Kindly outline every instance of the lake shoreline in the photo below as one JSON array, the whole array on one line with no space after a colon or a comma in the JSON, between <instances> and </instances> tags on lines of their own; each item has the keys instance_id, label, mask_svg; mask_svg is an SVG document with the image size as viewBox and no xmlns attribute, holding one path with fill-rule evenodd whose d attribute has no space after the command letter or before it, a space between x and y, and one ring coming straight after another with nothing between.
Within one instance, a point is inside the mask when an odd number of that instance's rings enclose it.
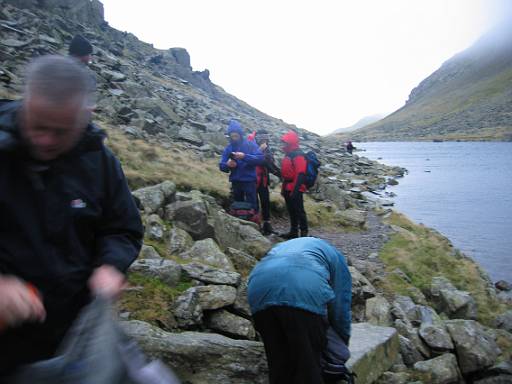
<instances>
[{"instance_id":1,"label":"lake shoreline","mask_svg":"<svg viewBox=\"0 0 512 384\"><path fill-rule=\"evenodd\" d=\"M398 181L398 185L387 187L386 198L394 200L394 210L402 213L415 222L423 224L440 232L464 253L479 263L494 281L509 280L512 275L512 268L508 265L507 260L512 243L506 235L506 228L512 228L512 198L505 192L512 188L512 174L505 165L512 157L512 144L501 142L462 143L458 142L433 143L427 142L395 143L359 143L355 146L366 149L358 153L383 164L403 167L408 170L406 177Z\"/></svg>"}]
</instances>

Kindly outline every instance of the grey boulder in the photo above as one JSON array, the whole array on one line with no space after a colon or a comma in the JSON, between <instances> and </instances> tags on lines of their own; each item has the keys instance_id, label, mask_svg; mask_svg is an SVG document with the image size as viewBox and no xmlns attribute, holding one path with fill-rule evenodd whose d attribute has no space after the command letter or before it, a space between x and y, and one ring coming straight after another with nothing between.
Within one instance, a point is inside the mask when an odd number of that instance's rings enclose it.
<instances>
[{"instance_id":1,"label":"grey boulder","mask_svg":"<svg viewBox=\"0 0 512 384\"><path fill-rule=\"evenodd\" d=\"M166 181L160 184L144 188L139 189L133 192L133 194L140 203L141 207L146 214L150 214L155 213L166 204L171 201L173 197L176 192L176 188L175 184L170 181Z\"/></svg>"},{"instance_id":2,"label":"grey boulder","mask_svg":"<svg viewBox=\"0 0 512 384\"><path fill-rule=\"evenodd\" d=\"M456 319L476 319L477 313L476 303L472 296L467 292L456 289L450 281L443 277L439 276L433 278L431 284L431 295L436 308L439 312L443 312L451 318Z\"/></svg>"},{"instance_id":3,"label":"grey boulder","mask_svg":"<svg viewBox=\"0 0 512 384\"><path fill-rule=\"evenodd\" d=\"M189 290L192 290L197 294L199 303L203 310L213 310L218 309L232 305L235 301L237 296L237 291L234 287L230 286L222 285L210 285L208 286L202 286L190 288Z\"/></svg>"},{"instance_id":4,"label":"grey boulder","mask_svg":"<svg viewBox=\"0 0 512 384\"><path fill-rule=\"evenodd\" d=\"M392 323L390 308L391 307L388 301L382 296L377 296L366 300L366 318L368 322L375 325L386 326L390 326Z\"/></svg>"},{"instance_id":5,"label":"grey boulder","mask_svg":"<svg viewBox=\"0 0 512 384\"><path fill-rule=\"evenodd\" d=\"M183 382L193 384L264 384L268 383L268 373L263 344L259 342L243 340L235 340L218 334L194 332L172 333L166 332L141 321L129 321L123 323L123 328L128 335L136 340L148 355L162 360L173 368Z\"/></svg>"},{"instance_id":6,"label":"grey boulder","mask_svg":"<svg viewBox=\"0 0 512 384\"><path fill-rule=\"evenodd\" d=\"M190 250L180 255L182 259L195 261L201 263L207 264L211 266L230 271L234 271L234 267L230 260L220 249L213 239L209 238L208 239L200 240L194 243Z\"/></svg>"},{"instance_id":7,"label":"grey boulder","mask_svg":"<svg viewBox=\"0 0 512 384\"><path fill-rule=\"evenodd\" d=\"M183 273L192 279L200 281L206 284L212 284L227 285L238 286L240 283L241 277L239 273L235 272L218 269L213 267L198 263L191 263L182 265Z\"/></svg>"},{"instance_id":8,"label":"grey boulder","mask_svg":"<svg viewBox=\"0 0 512 384\"><path fill-rule=\"evenodd\" d=\"M210 313L207 318L206 325L211 329L231 337L248 339L252 340L256 337L256 333L252 324L249 320L235 315L225 310L219 310Z\"/></svg>"},{"instance_id":9,"label":"grey boulder","mask_svg":"<svg viewBox=\"0 0 512 384\"><path fill-rule=\"evenodd\" d=\"M178 324L179 328L189 328L200 325L202 324L203 316L203 311L199 301L199 297L197 293L194 289L188 289L177 298L174 305L174 315Z\"/></svg>"},{"instance_id":10,"label":"grey boulder","mask_svg":"<svg viewBox=\"0 0 512 384\"><path fill-rule=\"evenodd\" d=\"M482 370L491 366L495 363L501 351L493 338L485 332L484 328L478 322L471 320L451 320L446 322L446 326L452 338L455 348L462 373L465 375Z\"/></svg>"},{"instance_id":11,"label":"grey boulder","mask_svg":"<svg viewBox=\"0 0 512 384\"><path fill-rule=\"evenodd\" d=\"M176 286L180 280L181 274L181 266L172 260L164 259L142 259L140 260L136 260L131 266L129 270L132 272L136 272L151 277L158 278L170 286Z\"/></svg>"},{"instance_id":12,"label":"grey boulder","mask_svg":"<svg viewBox=\"0 0 512 384\"><path fill-rule=\"evenodd\" d=\"M214 233L214 228L210 223L208 217L208 211L206 202L199 198L193 198L189 200L179 200L172 203L165 207L165 215L166 219L174 223L178 227L189 233L195 240L199 240L213 237Z\"/></svg>"},{"instance_id":13,"label":"grey boulder","mask_svg":"<svg viewBox=\"0 0 512 384\"><path fill-rule=\"evenodd\" d=\"M417 371L425 375L428 383L433 384L445 384L458 383L461 376L458 367L455 355L448 353L432 359L415 363L413 368Z\"/></svg>"},{"instance_id":14,"label":"grey boulder","mask_svg":"<svg viewBox=\"0 0 512 384\"><path fill-rule=\"evenodd\" d=\"M174 227L169 230L164 239L167 249L170 254L178 255L187 251L193 246L194 242L192 238L186 231L178 227Z\"/></svg>"},{"instance_id":15,"label":"grey boulder","mask_svg":"<svg viewBox=\"0 0 512 384\"><path fill-rule=\"evenodd\" d=\"M399 345L398 334L394 328L377 326L366 323L360 323L352 325L352 334L350 342L350 348L351 356L347 363L347 367L357 374L357 384L369 384L374 382L381 374L390 369L398 357L399 351Z\"/></svg>"}]
</instances>

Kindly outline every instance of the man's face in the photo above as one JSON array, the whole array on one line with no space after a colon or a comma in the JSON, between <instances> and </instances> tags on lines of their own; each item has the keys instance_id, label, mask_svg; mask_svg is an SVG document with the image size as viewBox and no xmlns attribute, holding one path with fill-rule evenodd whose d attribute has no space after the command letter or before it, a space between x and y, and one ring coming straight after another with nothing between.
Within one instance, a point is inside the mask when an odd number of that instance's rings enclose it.
<instances>
[{"instance_id":1,"label":"man's face","mask_svg":"<svg viewBox=\"0 0 512 384\"><path fill-rule=\"evenodd\" d=\"M80 139L85 130L89 118L81 103L75 103L71 102L57 107L48 103L42 98L34 96L25 101L22 112L21 131L23 136L29 145L31 156L40 161L50 161L71 150Z\"/></svg>"},{"instance_id":2,"label":"man's face","mask_svg":"<svg viewBox=\"0 0 512 384\"><path fill-rule=\"evenodd\" d=\"M91 63L91 55L87 55L83 56L76 56L76 59L83 63L83 64L88 65Z\"/></svg>"},{"instance_id":3,"label":"man's face","mask_svg":"<svg viewBox=\"0 0 512 384\"><path fill-rule=\"evenodd\" d=\"M241 138L240 134L236 132L231 132L229 136L230 136L230 140L234 142L237 142L241 140Z\"/></svg>"}]
</instances>

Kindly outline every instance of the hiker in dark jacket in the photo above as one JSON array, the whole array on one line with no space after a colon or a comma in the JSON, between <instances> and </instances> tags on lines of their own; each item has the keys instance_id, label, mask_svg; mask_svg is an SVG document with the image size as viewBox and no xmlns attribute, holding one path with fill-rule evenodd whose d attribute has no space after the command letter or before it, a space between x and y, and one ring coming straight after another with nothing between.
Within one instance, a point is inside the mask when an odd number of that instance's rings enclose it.
<instances>
[{"instance_id":1,"label":"hiker in dark jacket","mask_svg":"<svg viewBox=\"0 0 512 384\"><path fill-rule=\"evenodd\" d=\"M229 180L232 184L233 197L235 201L250 203L256 211L258 207L256 192L256 166L263 163L264 156L256 144L245 139L243 130L239 122L233 119L229 123L227 134L231 142L223 152L219 165L220 170L227 173L230 173Z\"/></svg>"},{"instance_id":2,"label":"hiker in dark jacket","mask_svg":"<svg viewBox=\"0 0 512 384\"><path fill-rule=\"evenodd\" d=\"M320 384L324 382L320 360L327 343L326 335L329 323L345 345L349 344L351 325L351 276L344 257L338 250L324 240L309 237L285 241L273 247L251 272L248 283L248 299L256 329L263 339L269 367L270 384Z\"/></svg>"},{"instance_id":3,"label":"hiker in dark jacket","mask_svg":"<svg viewBox=\"0 0 512 384\"><path fill-rule=\"evenodd\" d=\"M305 154L299 149L299 138L296 132L290 131L282 136L283 150L285 154L281 164L281 173L283 181L282 190L282 194L285 200L287 209L290 219L290 232L281 236L287 239L295 238L299 236L299 226L300 228L300 236L304 237L308 236L308 225L307 216L304 207L303 193L307 190L305 183L306 183L307 162Z\"/></svg>"},{"instance_id":4,"label":"hiker in dark jacket","mask_svg":"<svg viewBox=\"0 0 512 384\"><path fill-rule=\"evenodd\" d=\"M269 235L273 233L272 227L270 223L270 207L269 178L270 172L280 178L280 170L275 163L274 157L269 145L270 137L267 131L262 129L248 136L248 140L256 142L264 156L264 162L256 167L257 180L256 185L257 193L259 200L260 209L263 221L262 232L265 235Z\"/></svg>"},{"instance_id":5,"label":"hiker in dark jacket","mask_svg":"<svg viewBox=\"0 0 512 384\"><path fill-rule=\"evenodd\" d=\"M70 43L68 51L70 56L88 68L88 70L90 81L90 94L88 103L91 110L95 109L96 98L95 95L97 84L95 75L92 70L89 69L93 52L93 48L92 45L86 38L79 34L76 34L73 38Z\"/></svg>"},{"instance_id":6,"label":"hiker in dark jacket","mask_svg":"<svg viewBox=\"0 0 512 384\"><path fill-rule=\"evenodd\" d=\"M139 213L118 160L104 144L105 133L90 122L90 111L87 106L88 75L84 67L71 58L58 56L45 56L35 60L29 68L25 93L22 102L0 102L0 374L0 378L20 365L52 357L64 335L81 309L90 301L91 295L100 295L116 298L125 284L125 272L138 255L143 237L143 230Z\"/></svg>"},{"instance_id":7,"label":"hiker in dark jacket","mask_svg":"<svg viewBox=\"0 0 512 384\"><path fill-rule=\"evenodd\" d=\"M70 43L68 52L70 56L74 57L85 65L89 65L93 51L93 48L91 44L86 38L79 34L78 34L73 37Z\"/></svg>"},{"instance_id":8,"label":"hiker in dark jacket","mask_svg":"<svg viewBox=\"0 0 512 384\"><path fill-rule=\"evenodd\" d=\"M355 149L355 148L351 141L348 141L346 145L346 149L349 154L352 154L354 149Z\"/></svg>"}]
</instances>

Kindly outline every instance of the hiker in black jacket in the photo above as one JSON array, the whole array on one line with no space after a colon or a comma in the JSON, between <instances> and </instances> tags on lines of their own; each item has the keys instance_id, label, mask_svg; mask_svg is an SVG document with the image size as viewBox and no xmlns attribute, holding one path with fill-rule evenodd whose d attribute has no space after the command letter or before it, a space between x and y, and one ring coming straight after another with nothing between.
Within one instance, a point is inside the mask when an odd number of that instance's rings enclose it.
<instances>
[{"instance_id":1,"label":"hiker in black jacket","mask_svg":"<svg viewBox=\"0 0 512 384\"><path fill-rule=\"evenodd\" d=\"M270 221L270 194L269 190L270 178L270 173L274 174L275 176L280 177L281 175L279 167L275 163L274 156L269 146L270 138L268 131L261 129L249 135L248 140L256 142L264 156L264 162L256 167L256 174L257 178L256 189L259 201L262 219L263 219L262 232L265 235L269 235L273 233L272 227Z\"/></svg>"},{"instance_id":2,"label":"hiker in black jacket","mask_svg":"<svg viewBox=\"0 0 512 384\"><path fill-rule=\"evenodd\" d=\"M79 34L76 34L70 42L68 51L70 56L86 67L87 67L89 75L90 83L89 99L90 109L93 110L95 109L96 98L95 94L96 92L97 84L96 77L94 73L89 67L91 63L93 51L92 45L86 38Z\"/></svg>"},{"instance_id":3,"label":"hiker in black jacket","mask_svg":"<svg viewBox=\"0 0 512 384\"><path fill-rule=\"evenodd\" d=\"M119 295L125 283L124 273L137 256L141 246L143 231L140 217L119 162L104 144L105 133L90 122L90 110L87 105L89 76L85 68L69 57L46 56L35 60L29 69L24 99L18 102L0 102L0 379L19 365L52 357L61 340L82 307L90 301L91 295L99 294L113 298Z\"/></svg>"}]
</instances>

